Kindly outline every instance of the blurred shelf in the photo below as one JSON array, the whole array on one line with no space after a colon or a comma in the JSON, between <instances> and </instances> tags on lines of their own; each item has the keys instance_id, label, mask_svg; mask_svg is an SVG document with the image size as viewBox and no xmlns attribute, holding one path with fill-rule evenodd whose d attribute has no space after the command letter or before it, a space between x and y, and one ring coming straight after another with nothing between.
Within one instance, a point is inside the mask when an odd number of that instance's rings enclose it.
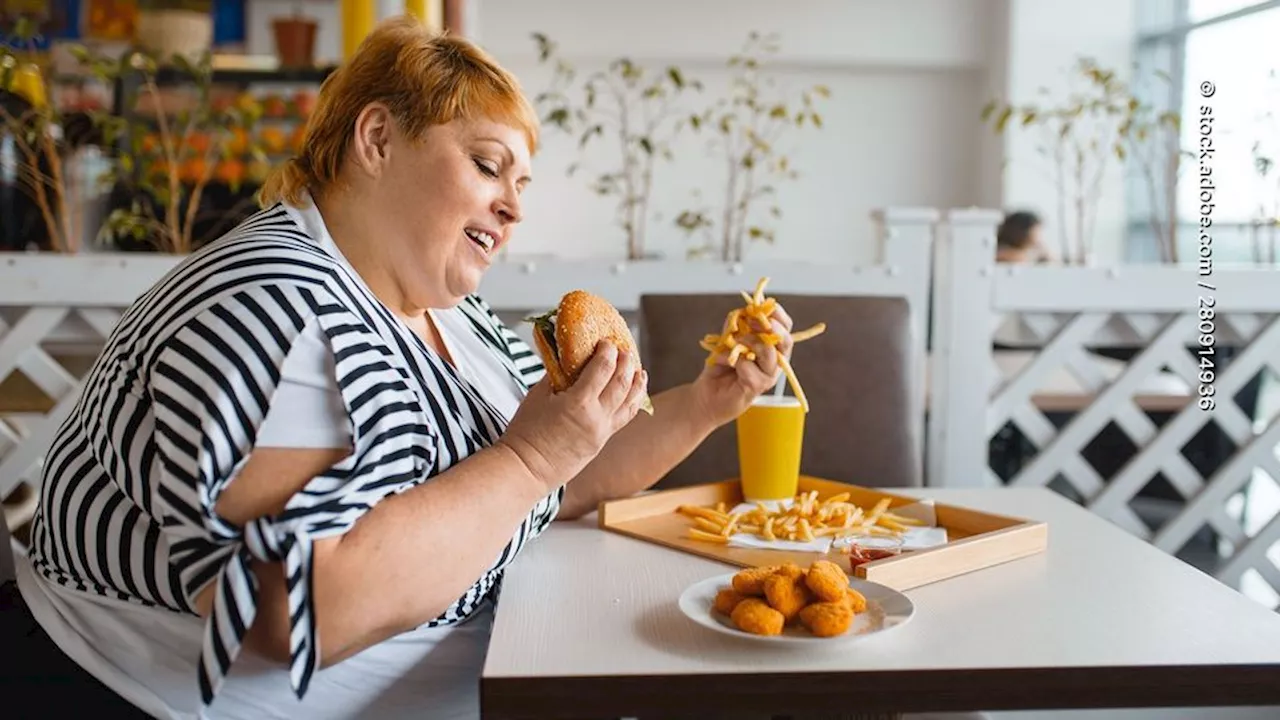
<instances>
[{"instance_id":1,"label":"blurred shelf","mask_svg":"<svg viewBox=\"0 0 1280 720\"><path fill-rule=\"evenodd\" d=\"M246 86L256 84L319 84L336 68L332 66L327 67L262 69L254 68L214 68L212 80L216 84L228 84ZM172 68L162 68L157 75L157 82L163 84L181 83L186 77L182 72Z\"/></svg>"}]
</instances>

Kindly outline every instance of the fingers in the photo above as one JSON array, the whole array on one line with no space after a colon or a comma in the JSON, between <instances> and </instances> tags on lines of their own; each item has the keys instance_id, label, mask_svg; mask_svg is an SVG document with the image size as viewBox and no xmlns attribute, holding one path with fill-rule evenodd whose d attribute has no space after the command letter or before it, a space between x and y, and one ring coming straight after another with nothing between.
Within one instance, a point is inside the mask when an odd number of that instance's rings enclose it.
<instances>
[{"instance_id":1,"label":"fingers","mask_svg":"<svg viewBox=\"0 0 1280 720\"><path fill-rule=\"evenodd\" d=\"M763 370L757 362L744 362L738 363L735 369L738 376L738 384L756 396L774 386L776 373L770 375Z\"/></svg>"},{"instance_id":2,"label":"fingers","mask_svg":"<svg viewBox=\"0 0 1280 720\"><path fill-rule=\"evenodd\" d=\"M606 341L599 345L577 381L572 388L582 392L588 397L592 398L599 397L613 378L618 365L619 354L615 345Z\"/></svg>"},{"instance_id":3,"label":"fingers","mask_svg":"<svg viewBox=\"0 0 1280 720\"><path fill-rule=\"evenodd\" d=\"M542 379L532 386L531 386L526 394L525 399L534 398L539 398L552 395L553 393L551 382L550 373L543 375Z\"/></svg>"},{"instance_id":4,"label":"fingers","mask_svg":"<svg viewBox=\"0 0 1280 720\"><path fill-rule=\"evenodd\" d=\"M793 329L793 320L782 306L781 304L777 304L771 316L771 318L782 324L783 327L789 332Z\"/></svg>"},{"instance_id":5,"label":"fingers","mask_svg":"<svg viewBox=\"0 0 1280 720\"><path fill-rule=\"evenodd\" d=\"M612 377L600 396L600 400L607 411L612 412L624 404L639 369L639 364L632 353L622 353L619 357Z\"/></svg>"},{"instance_id":6,"label":"fingers","mask_svg":"<svg viewBox=\"0 0 1280 720\"><path fill-rule=\"evenodd\" d=\"M789 325L785 325L775 317L771 320L772 332L776 334L781 339L776 347L782 355L789 358L791 355L794 344Z\"/></svg>"},{"instance_id":7,"label":"fingers","mask_svg":"<svg viewBox=\"0 0 1280 720\"><path fill-rule=\"evenodd\" d=\"M629 420L634 417L639 411L648 391L647 383L648 377L647 372L641 370L633 375L631 386L622 407L625 417Z\"/></svg>"},{"instance_id":8,"label":"fingers","mask_svg":"<svg viewBox=\"0 0 1280 720\"><path fill-rule=\"evenodd\" d=\"M775 377L779 369L778 357L776 348L760 343L751 343L752 349L756 356L754 363L767 377Z\"/></svg>"}]
</instances>

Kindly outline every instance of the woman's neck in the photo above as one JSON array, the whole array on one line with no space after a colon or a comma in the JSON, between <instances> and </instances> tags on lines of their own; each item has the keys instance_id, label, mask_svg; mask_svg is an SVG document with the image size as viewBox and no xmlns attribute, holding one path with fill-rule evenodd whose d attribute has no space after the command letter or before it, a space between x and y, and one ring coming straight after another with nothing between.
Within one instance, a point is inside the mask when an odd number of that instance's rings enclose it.
<instances>
[{"instance_id":1,"label":"woman's neck","mask_svg":"<svg viewBox=\"0 0 1280 720\"><path fill-rule=\"evenodd\" d=\"M392 311L406 318L419 319L425 315L427 308L415 306L395 271L395 264L384 246L376 242L370 242L369 238L390 238L389 229L380 227L379 222L384 214L361 210L363 203L350 196L341 196L332 191L312 196L326 229L336 246L377 298Z\"/></svg>"}]
</instances>

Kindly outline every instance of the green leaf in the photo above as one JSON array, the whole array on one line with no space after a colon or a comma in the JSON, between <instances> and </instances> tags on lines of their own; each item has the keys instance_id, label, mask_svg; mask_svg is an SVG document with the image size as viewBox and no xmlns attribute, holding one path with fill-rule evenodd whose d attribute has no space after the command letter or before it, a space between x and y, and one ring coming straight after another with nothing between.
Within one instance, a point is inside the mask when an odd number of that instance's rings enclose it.
<instances>
[{"instance_id":1,"label":"green leaf","mask_svg":"<svg viewBox=\"0 0 1280 720\"><path fill-rule=\"evenodd\" d=\"M821 115L815 112L810 113L810 117L815 126L819 128L823 128L823 121Z\"/></svg>"},{"instance_id":2,"label":"green leaf","mask_svg":"<svg viewBox=\"0 0 1280 720\"><path fill-rule=\"evenodd\" d=\"M603 129L602 125L598 124L587 129L580 138L579 143L579 148L584 148L592 137L596 135L602 135Z\"/></svg>"},{"instance_id":3,"label":"green leaf","mask_svg":"<svg viewBox=\"0 0 1280 720\"><path fill-rule=\"evenodd\" d=\"M829 98L831 94L829 88L825 85L814 85L813 91L818 95L824 98Z\"/></svg>"},{"instance_id":4,"label":"green leaf","mask_svg":"<svg viewBox=\"0 0 1280 720\"><path fill-rule=\"evenodd\" d=\"M668 67L667 72L668 76L676 87L682 89L685 87L685 80L680 70L674 66Z\"/></svg>"},{"instance_id":5,"label":"green leaf","mask_svg":"<svg viewBox=\"0 0 1280 720\"><path fill-rule=\"evenodd\" d=\"M987 103L982 109L980 118L984 123L992 116L998 107L998 103L993 100Z\"/></svg>"},{"instance_id":6,"label":"green leaf","mask_svg":"<svg viewBox=\"0 0 1280 720\"><path fill-rule=\"evenodd\" d=\"M549 113L544 119L545 122L565 129L570 117L569 112L567 108L557 108Z\"/></svg>"},{"instance_id":7,"label":"green leaf","mask_svg":"<svg viewBox=\"0 0 1280 720\"><path fill-rule=\"evenodd\" d=\"M539 61L544 62L554 53L554 45L547 35L540 32L534 32L531 35L538 49Z\"/></svg>"},{"instance_id":8,"label":"green leaf","mask_svg":"<svg viewBox=\"0 0 1280 720\"><path fill-rule=\"evenodd\" d=\"M1113 149L1115 155L1118 160L1122 162L1126 160L1126 152L1122 144L1116 143Z\"/></svg>"},{"instance_id":9,"label":"green leaf","mask_svg":"<svg viewBox=\"0 0 1280 720\"><path fill-rule=\"evenodd\" d=\"M652 155L654 150L651 140L647 137L641 137L638 141L641 148L647 154Z\"/></svg>"},{"instance_id":10,"label":"green leaf","mask_svg":"<svg viewBox=\"0 0 1280 720\"><path fill-rule=\"evenodd\" d=\"M999 116L995 124L995 131L998 133L1002 133L1013 114L1013 107L1005 107Z\"/></svg>"}]
</instances>

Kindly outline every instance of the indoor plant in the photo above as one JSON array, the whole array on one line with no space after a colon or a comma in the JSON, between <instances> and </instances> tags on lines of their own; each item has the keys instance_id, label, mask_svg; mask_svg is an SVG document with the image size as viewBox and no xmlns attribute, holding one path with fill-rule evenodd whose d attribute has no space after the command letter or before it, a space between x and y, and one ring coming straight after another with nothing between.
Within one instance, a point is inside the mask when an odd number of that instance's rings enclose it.
<instances>
[{"instance_id":1,"label":"indoor plant","mask_svg":"<svg viewBox=\"0 0 1280 720\"><path fill-rule=\"evenodd\" d=\"M817 85L800 91L798 99L788 104L780 94L775 78L767 72L765 57L779 51L779 36L751 32L740 54L729 57L727 64L733 75L727 95L717 99L707 108L688 117L686 121L694 131L711 133L710 150L724 163L726 174L723 206L717 212L708 207L683 210L674 222L692 236L700 236L704 242L690 251L692 255L715 253L724 261L739 261L743 259L747 239L774 242L776 234L767 222L757 219L752 212L761 201L769 203L768 216L777 219L782 213L776 201L774 181L797 178L797 174L788 157L780 151L778 142L787 131L807 125L821 129L823 121L815 106L815 99L830 97L827 86ZM718 234L713 235L718 218Z\"/></svg>"},{"instance_id":2,"label":"indoor plant","mask_svg":"<svg viewBox=\"0 0 1280 720\"><path fill-rule=\"evenodd\" d=\"M700 81L687 80L681 68L669 65L656 72L624 56L611 60L605 69L589 73L580 85L576 84L579 71L557 54L556 44L543 34L535 33L540 62L553 64L553 78L549 87L534 98L546 124L576 135L580 151L596 140L612 143L617 152L617 165L595 175L590 187L599 195L616 197L617 221L626 236L626 257L630 260L646 258L645 237L648 224L655 166L658 160L672 160L671 142L681 128L679 99L684 93L703 89ZM567 168L571 176L581 168L578 162Z\"/></svg>"}]
</instances>

